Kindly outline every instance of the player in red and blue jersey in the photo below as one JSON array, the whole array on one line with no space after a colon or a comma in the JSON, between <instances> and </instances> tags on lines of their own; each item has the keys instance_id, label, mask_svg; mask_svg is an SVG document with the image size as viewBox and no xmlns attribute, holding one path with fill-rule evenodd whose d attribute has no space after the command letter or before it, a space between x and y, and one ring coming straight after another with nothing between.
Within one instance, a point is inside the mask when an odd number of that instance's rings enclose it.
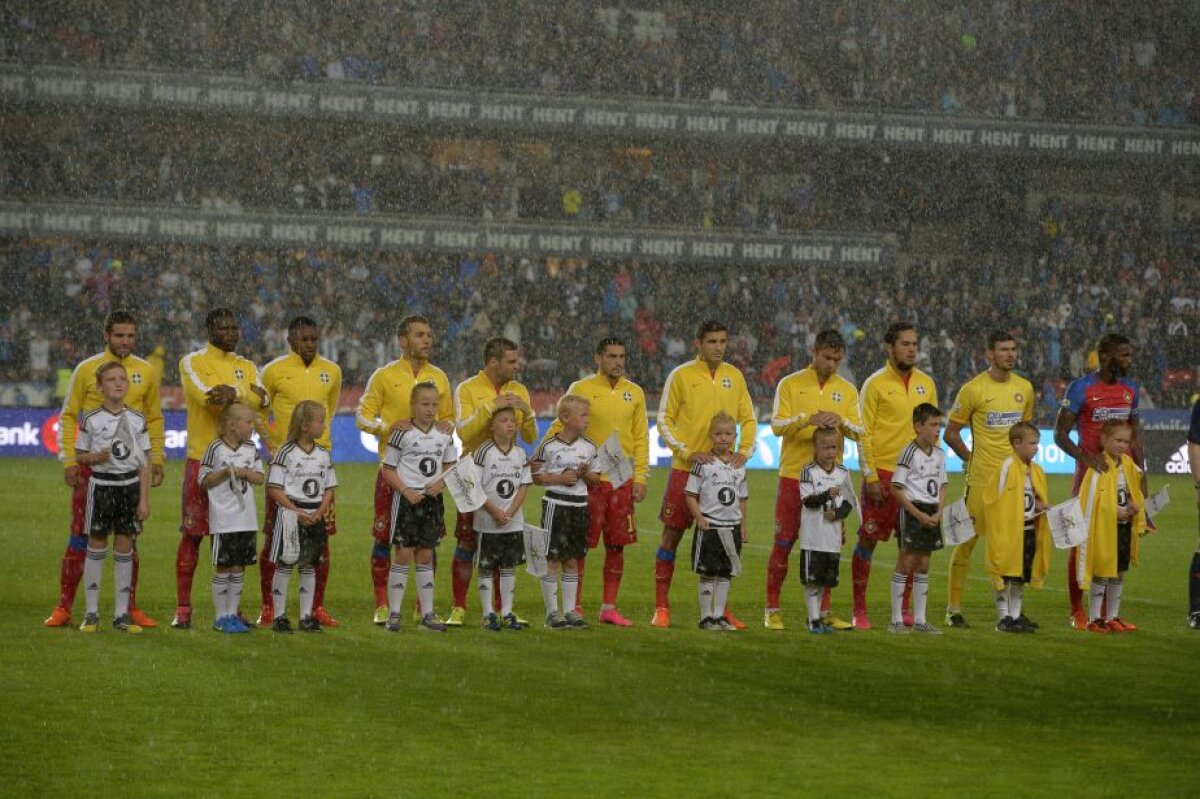
<instances>
[{"instance_id":1,"label":"player in red and blue jersey","mask_svg":"<svg viewBox=\"0 0 1200 799\"><path fill-rule=\"evenodd\" d=\"M1136 382L1127 376L1131 370L1133 349L1129 339L1121 334L1109 333L1101 337L1097 345L1099 369L1073 381L1068 387L1056 419L1054 438L1056 445L1076 461L1073 494L1077 494L1084 473L1089 467L1100 472L1107 470L1099 438L1105 422L1115 420L1128 420L1133 426L1131 456L1140 469L1144 467L1141 431L1137 415L1139 390ZM1068 561L1068 591L1071 607L1071 623L1077 630L1086 628L1087 616L1082 605L1082 594L1077 581L1077 549L1072 547ZM1071 429L1077 429L1078 444L1070 438Z\"/></svg>"}]
</instances>

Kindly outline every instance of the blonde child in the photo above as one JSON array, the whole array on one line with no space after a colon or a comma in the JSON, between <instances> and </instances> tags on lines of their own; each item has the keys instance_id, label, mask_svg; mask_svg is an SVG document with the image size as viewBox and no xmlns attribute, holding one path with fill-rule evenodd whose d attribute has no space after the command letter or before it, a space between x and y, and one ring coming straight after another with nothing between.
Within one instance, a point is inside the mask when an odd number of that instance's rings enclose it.
<instances>
[{"instance_id":1,"label":"blonde child","mask_svg":"<svg viewBox=\"0 0 1200 799\"><path fill-rule=\"evenodd\" d=\"M1040 588L1049 567L1051 540L1045 513L1049 506L1047 481L1043 469L1033 461L1038 449L1040 435L1037 428L1029 422L1020 422L1009 428L1009 440L1014 453L1004 460L984 490L984 511L988 519L988 534L986 538L986 565L992 577L998 617L996 631L1008 633L1033 633L1038 627L1023 612L1024 589L1028 583Z\"/></svg>"},{"instance_id":2,"label":"blonde child","mask_svg":"<svg viewBox=\"0 0 1200 799\"><path fill-rule=\"evenodd\" d=\"M583 434L590 422L589 401L579 395L566 394L557 403L557 416L562 426L560 431L542 442L533 459L538 468L533 477L535 483L547 487L542 503L542 525L549 533L547 574L540 579L546 611L546 627L556 629L589 627L583 616L575 611L578 603L579 564L586 554L589 521L588 487L601 481L596 468L597 446ZM563 612L559 610L558 591L560 572L562 590Z\"/></svg>"},{"instance_id":3,"label":"blonde child","mask_svg":"<svg viewBox=\"0 0 1200 799\"><path fill-rule=\"evenodd\" d=\"M487 500L473 515L473 529L479 535L476 555L477 583L482 608L492 608L493 572L499 569L500 615L490 609L483 621L483 628L494 631L505 629L517 631L526 627L513 612L516 579L515 568L525 562L523 503L532 478L525 451L516 444L517 418L515 408L507 407L494 411L489 424L492 438L476 449L473 456L480 473Z\"/></svg>"},{"instance_id":4,"label":"blonde child","mask_svg":"<svg viewBox=\"0 0 1200 799\"><path fill-rule=\"evenodd\" d=\"M246 633L251 629L238 615L246 567L256 562L256 540L257 522L256 501L251 486L263 485L264 476L257 448L252 441L256 411L244 402L235 401L224 408L219 423L220 436L210 444L203 457L197 478L200 485L207 493L209 506L209 530L212 540L213 573L212 590L216 618L213 629L227 633Z\"/></svg>"},{"instance_id":5,"label":"blonde child","mask_svg":"<svg viewBox=\"0 0 1200 799\"><path fill-rule=\"evenodd\" d=\"M102 405L79 419L76 443L76 463L90 468L85 529L89 539L83 575L86 601L86 615L80 630L95 633L99 625L99 589L108 548L108 535L113 534L115 605L113 627L121 632L140 633L143 628L132 621L129 612L132 578L134 539L149 514L149 441L145 417L123 404L129 388L129 377L124 367L116 361L109 361L99 367L96 374L97 385L103 397Z\"/></svg>"},{"instance_id":6,"label":"blonde child","mask_svg":"<svg viewBox=\"0 0 1200 799\"><path fill-rule=\"evenodd\" d=\"M733 417L722 411L713 417L710 428L712 462L693 464L685 486L685 501L695 523L692 553L694 571L699 575L700 630L734 631L735 627L725 616L732 575L732 560L721 539L719 530L728 530L735 550L739 555L746 536L744 524L748 494L745 466L732 466L733 447L737 434L737 424Z\"/></svg>"},{"instance_id":7,"label":"blonde child","mask_svg":"<svg viewBox=\"0 0 1200 799\"><path fill-rule=\"evenodd\" d=\"M1088 538L1078 559L1077 576L1081 589L1090 586L1088 631L1100 633L1137 631L1137 626L1123 619L1119 613L1125 572L1138 562L1140 537L1145 533L1144 497L1140 486L1141 472L1128 454L1131 448L1133 428L1127 420L1113 420L1105 423L1101 431L1101 445L1107 469L1102 473L1090 468L1085 472L1078 497L1088 526Z\"/></svg>"},{"instance_id":8,"label":"blonde child","mask_svg":"<svg viewBox=\"0 0 1200 799\"><path fill-rule=\"evenodd\" d=\"M393 552L388 581L389 614L384 628L391 632L401 631L401 609L407 586L411 563L415 563L421 629L433 632L445 632L447 628L434 611L434 552L444 532L443 473L454 466L457 453L452 436L437 427L437 417L441 393L432 381L415 384L410 394L411 427L393 432L389 439L380 471L393 493L391 524Z\"/></svg>"},{"instance_id":9,"label":"blonde child","mask_svg":"<svg viewBox=\"0 0 1200 799\"><path fill-rule=\"evenodd\" d=\"M291 417L286 441L275 453L270 465L267 493L277 509L269 558L276 566L272 582L272 630L289 635L294 631L286 614L288 588L293 570L299 565L300 631L321 633L322 627L313 614L317 567L321 563L327 540L326 519L333 502L337 481L330 452L316 443L323 433L326 421L326 411L319 402L304 400L296 404ZM285 540L293 535L291 547Z\"/></svg>"}]
</instances>

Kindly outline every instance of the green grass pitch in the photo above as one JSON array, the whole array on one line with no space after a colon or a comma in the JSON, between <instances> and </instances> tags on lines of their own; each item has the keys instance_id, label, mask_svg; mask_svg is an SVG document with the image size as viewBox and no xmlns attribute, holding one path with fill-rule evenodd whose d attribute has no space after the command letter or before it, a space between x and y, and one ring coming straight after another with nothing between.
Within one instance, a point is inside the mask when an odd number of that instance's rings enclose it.
<instances>
[{"instance_id":1,"label":"green grass pitch","mask_svg":"<svg viewBox=\"0 0 1200 799\"><path fill-rule=\"evenodd\" d=\"M937 638L889 636L883 629L816 637L804 632L794 565L783 597L789 630L774 634L761 628L765 565L773 528L774 474L753 473L746 574L734 582L730 604L752 626L738 635L696 630L696 578L681 564L674 584L675 628L651 629L656 512L666 473L658 469L638 519L643 542L629 550L620 607L638 626L551 633L537 624L521 634L480 631L475 591L471 591L469 626L438 637L407 629L393 636L372 625L368 559L373 467L340 466L339 525L327 604L344 624L319 636L212 633L207 562L195 582L196 629L183 633L166 628L173 605L180 463L169 464L167 483L152 493L153 514L142 540L141 605L163 624L139 637L40 627L57 595L57 577L68 518L68 495L56 463L48 460L2 460L0 474L6 496L0 508L0 665L5 699L0 730L0 776L8 796L460 796L657 796L934 795L1180 796L1200 791L1194 751L1200 732L1200 635L1185 627L1187 565L1198 534L1190 480L1171 479L1173 500L1128 581L1123 614L1143 626L1135 635L1097 637L1068 629L1062 553L1055 553L1050 587L1029 597L1026 609L1044 628L1034 636L1004 636L989 629L993 612L978 550L964 608L976 627ZM876 624L886 621L888 576L896 551L885 545L876 556L870 599ZM930 620L941 623L950 553L935 554ZM521 572L516 607L530 620L542 619L537 583ZM591 558L583 597L592 619L599 603L601 557ZM449 607L449 543L442 544L437 609ZM846 616L850 600L847 556L834 608ZM244 608L257 610L257 569L249 571ZM111 614L111 559L101 595L102 619ZM1066 478L1050 483L1056 501L1070 493ZM536 492L526 506L537 515Z\"/></svg>"}]
</instances>

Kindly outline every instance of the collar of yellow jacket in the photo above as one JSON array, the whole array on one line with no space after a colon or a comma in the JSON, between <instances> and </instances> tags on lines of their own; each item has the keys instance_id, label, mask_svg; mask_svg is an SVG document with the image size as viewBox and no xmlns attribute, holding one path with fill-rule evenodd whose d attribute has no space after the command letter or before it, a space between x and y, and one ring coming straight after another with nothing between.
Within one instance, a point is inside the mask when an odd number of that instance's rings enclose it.
<instances>
[{"instance_id":1,"label":"collar of yellow jacket","mask_svg":"<svg viewBox=\"0 0 1200 799\"><path fill-rule=\"evenodd\" d=\"M208 357L212 357L226 360L230 360L238 357L236 352L230 351L228 352L223 350L210 342L206 346L205 353Z\"/></svg>"}]
</instances>

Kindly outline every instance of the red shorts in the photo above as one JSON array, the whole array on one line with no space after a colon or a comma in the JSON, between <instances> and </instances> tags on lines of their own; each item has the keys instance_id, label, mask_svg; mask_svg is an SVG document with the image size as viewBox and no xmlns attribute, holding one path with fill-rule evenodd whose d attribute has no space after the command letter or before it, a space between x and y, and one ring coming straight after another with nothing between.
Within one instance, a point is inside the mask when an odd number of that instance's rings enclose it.
<instances>
[{"instance_id":1,"label":"red shorts","mask_svg":"<svg viewBox=\"0 0 1200 799\"><path fill-rule=\"evenodd\" d=\"M775 508L775 541L787 541L794 542L798 540L799 534L801 511L801 504L798 479L780 476L778 482L777 494Z\"/></svg>"},{"instance_id":2,"label":"red shorts","mask_svg":"<svg viewBox=\"0 0 1200 799\"><path fill-rule=\"evenodd\" d=\"M207 536L209 532L209 508L207 492L200 484L198 478L201 465L200 461L188 458L185 462L182 486L182 510L180 532L187 536Z\"/></svg>"},{"instance_id":3,"label":"red shorts","mask_svg":"<svg viewBox=\"0 0 1200 799\"><path fill-rule=\"evenodd\" d=\"M85 536L85 521L88 497L88 487L91 471L88 466L78 466L78 479L76 484L72 489L70 534L74 536Z\"/></svg>"},{"instance_id":4,"label":"red shorts","mask_svg":"<svg viewBox=\"0 0 1200 799\"><path fill-rule=\"evenodd\" d=\"M273 524L278 510L278 506L268 493L265 500L263 532L265 548L273 534ZM335 535L337 531L336 520L336 498L329 505L325 520L326 536Z\"/></svg>"},{"instance_id":5,"label":"red shorts","mask_svg":"<svg viewBox=\"0 0 1200 799\"><path fill-rule=\"evenodd\" d=\"M862 524L859 535L878 541L889 541L894 531L898 518L899 508L891 493L892 471L878 470L879 481L884 493L884 500L880 503L873 503L867 498L865 478L862 487Z\"/></svg>"},{"instance_id":6,"label":"red shorts","mask_svg":"<svg viewBox=\"0 0 1200 799\"><path fill-rule=\"evenodd\" d=\"M456 515L456 524L454 534L458 544L458 548L468 552L474 552L476 548L477 534L473 527L473 522L474 512L470 513L464 513L458 512Z\"/></svg>"},{"instance_id":7,"label":"red shorts","mask_svg":"<svg viewBox=\"0 0 1200 799\"><path fill-rule=\"evenodd\" d=\"M383 544L390 545L392 537L392 507L394 493L392 487L388 484L380 470L376 479L374 502L374 518L372 534L375 539Z\"/></svg>"},{"instance_id":8,"label":"red shorts","mask_svg":"<svg viewBox=\"0 0 1200 799\"><path fill-rule=\"evenodd\" d=\"M589 488L588 501L589 524L587 536L587 547L596 548L602 538L606 546L627 546L637 543L637 534L634 509L633 492L633 481L629 480L620 489L614 489L610 482L601 482Z\"/></svg>"},{"instance_id":9,"label":"red shorts","mask_svg":"<svg viewBox=\"0 0 1200 799\"><path fill-rule=\"evenodd\" d=\"M692 525L692 517L685 500L685 488L690 471L673 468L670 473L667 487L663 498L659 516L661 522L668 527L678 530L684 530Z\"/></svg>"}]
</instances>

